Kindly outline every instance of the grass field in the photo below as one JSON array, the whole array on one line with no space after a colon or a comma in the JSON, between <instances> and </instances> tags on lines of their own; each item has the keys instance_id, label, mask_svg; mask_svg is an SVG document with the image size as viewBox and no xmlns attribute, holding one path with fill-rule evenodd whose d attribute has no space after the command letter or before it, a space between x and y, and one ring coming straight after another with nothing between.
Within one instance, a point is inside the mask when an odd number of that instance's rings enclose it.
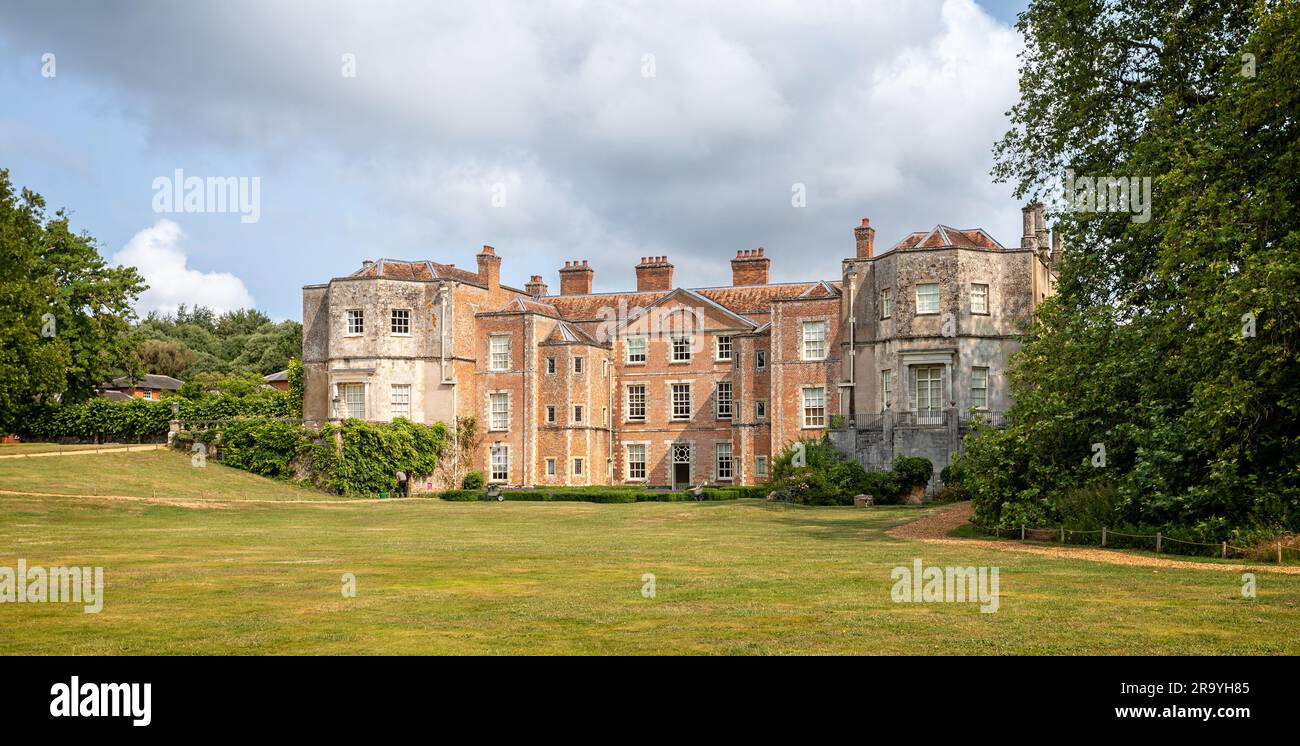
<instances>
[{"instance_id":1,"label":"grass field","mask_svg":"<svg viewBox=\"0 0 1300 746\"><path fill-rule=\"evenodd\" d=\"M183 453L148 452L0 461L0 490L109 496L97 498L0 494L0 565L103 565L106 587L103 612L89 615L73 604L0 604L0 653L257 654L468 653L710 653L1011 654L1015 653L1220 654L1300 654L1300 576L1258 574L1258 597L1242 599L1240 572L1128 567L892 539L883 530L921 515L920 508L810 508L753 501L608 505L572 503L448 503L432 500L343 501L219 466L195 469ZM890 570L915 558L929 565L1000 566L1000 609L987 615L970 603L892 603ZM356 576L356 598L340 595L343 573ZM641 595L644 573L655 575L655 597Z\"/></svg>"}]
</instances>

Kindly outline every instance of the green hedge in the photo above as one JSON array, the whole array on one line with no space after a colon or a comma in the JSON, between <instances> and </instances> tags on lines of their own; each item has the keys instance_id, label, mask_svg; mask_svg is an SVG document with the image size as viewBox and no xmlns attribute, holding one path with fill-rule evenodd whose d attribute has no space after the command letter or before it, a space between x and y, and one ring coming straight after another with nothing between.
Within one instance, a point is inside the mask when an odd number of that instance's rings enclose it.
<instances>
[{"instance_id":1,"label":"green hedge","mask_svg":"<svg viewBox=\"0 0 1300 746\"><path fill-rule=\"evenodd\" d=\"M75 404L46 404L29 407L22 417L19 434L34 439L113 437L156 437L166 435L173 415L173 402L177 403L180 419L185 421L230 419L238 417L287 417L290 413L288 394L277 390L260 390L253 394L240 397L233 396L209 397L197 400L173 397L156 400L135 399L125 402L114 402L102 397L97 397Z\"/></svg>"},{"instance_id":2,"label":"green hedge","mask_svg":"<svg viewBox=\"0 0 1300 746\"><path fill-rule=\"evenodd\" d=\"M509 501L550 502L586 502L606 504L625 504L639 502L677 502L690 501L695 498L688 492L651 492L638 485L614 485L610 486L587 486L546 489L527 489L503 490L502 495ZM710 501L722 501L746 498L764 498L769 491L765 486L738 487L707 487L703 492L702 499ZM472 501L484 498L484 490L443 490L435 495L441 499L455 501Z\"/></svg>"}]
</instances>

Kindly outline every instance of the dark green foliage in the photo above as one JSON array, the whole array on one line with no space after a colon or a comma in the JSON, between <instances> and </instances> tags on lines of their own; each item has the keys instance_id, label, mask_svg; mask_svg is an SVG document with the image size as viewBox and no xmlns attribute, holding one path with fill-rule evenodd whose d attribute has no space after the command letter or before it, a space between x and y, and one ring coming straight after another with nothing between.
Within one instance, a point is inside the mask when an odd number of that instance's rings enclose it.
<instances>
[{"instance_id":1,"label":"dark green foliage","mask_svg":"<svg viewBox=\"0 0 1300 746\"><path fill-rule=\"evenodd\" d=\"M7 169L0 169L0 434L21 431L26 410L34 403L58 399L72 403L93 397L97 386L118 370L134 365L129 333L133 302L146 287L133 267L108 267L91 235L72 233L67 214L61 210L50 217L41 196L24 188L16 193ZM53 315L52 324L46 324L46 314Z\"/></svg>"},{"instance_id":2,"label":"dark green foliage","mask_svg":"<svg viewBox=\"0 0 1300 746\"><path fill-rule=\"evenodd\" d=\"M1021 19L1028 40L1021 71L1021 99L1012 112L1013 128L998 147L996 176L1016 183L1018 195L1042 195L1069 168L1077 175L1151 177L1154 191L1151 220L1135 222L1124 212L1064 212L1057 216L1066 246L1057 295L1045 302L1008 379L1015 400L1008 427L968 437L963 483L971 492L979 521L987 525L1054 525L1064 519L1185 530L1213 540L1273 528L1300 529L1300 305L1295 302L1300 277L1300 127L1300 4L1224 0L1150 5L1096 0L1038 0ZM1094 443L1105 445L1106 464L1093 466Z\"/></svg>"},{"instance_id":3,"label":"dark green foliage","mask_svg":"<svg viewBox=\"0 0 1300 746\"><path fill-rule=\"evenodd\" d=\"M867 478L861 493L871 495L877 504L892 504L898 502L906 488L902 481L897 474L891 471L867 472Z\"/></svg>"},{"instance_id":4,"label":"dark green foliage","mask_svg":"<svg viewBox=\"0 0 1300 746\"><path fill-rule=\"evenodd\" d=\"M179 419L186 421L223 420L238 417L283 417L287 415L287 398L283 392L264 389L245 397L212 397L196 401L175 397L159 400L134 399L127 402L113 402L99 396L80 403L63 405L38 405L27 408L17 432L25 436L48 439L69 438L138 438L163 436L167 433L175 404L179 412Z\"/></svg>"},{"instance_id":5,"label":"dark green foliage","mask_svg":"<svg viewBox=\"0 0 1300 746\"><path fill-rule=\"evenodd\" d=\"M249 372L261 376L287 369L291 360L302 352L302 327L298 321L274 322L262 312L251 309L239 309L218 315L206 307L187 308L183 304L175 314L151 313L134 328L133 335L142 358L161 350L157 343L171 344L169 358L189 363L178 372L169 374L187 379L200 372L230 373Z\"/></svg>"},{"instance_id":6,"label":"dark green foliage","mask_svg":"<svg viewBox=\"0 0 1300 746\"><path fill-rule=\"evenodd\" d=\"M934 471L932 462L925 458L897 455L892 464L892 471L896 474L901 485L905 489L926 486L933 475Z\"/></svg>"},{"instance_id":7,"label":"dark green foliage","mask_svg":"<svg viewBox=\"0 0 1300 746\"><path fill-rule=\"evenodd\" d=\"M287 370L288 392L288 404L291 417L302 418L304 393L305 389L304 368L300 359L294 357L289 360Z\"/></svg>"},{"instance_id":8,"label":"dark green foliage","mask_svg":"<svg viewBox=\"0 0 1300 746\"><path fill-rule=\"evenodd\" d=\"M302 427L295 422L259 419L236 419L222 425L220 441L221 462L226 465L267 477L287 479L294 475L290 465L296 458L308 450L309 440Z\"/></svg>"},{"instance_id":9,"label":"dark green foliage","mask_svg":"<svg viewBox=\"0 0 1300 746\"><path fill-rule=\"evenodd\" d=\"M483 489L485 482L485 477L482 471L473 471L468 473L463 477L461 486L465 489Z\"/></svg>"},{"instance_id":10,"label":"dark green foliage","mask_svg":"<svg viewBox=\"0 0 1300 746\"><path fill-rule=\"evenodd\" d=\"M447 432L444 424L424 425L414 423L404 418L399 418L390 423L373 423L353 419L345 420L338 429L342 439L342 451L334 468L331 487L340 494L369 495L392 490L396 483L396 471L402 470L415 480L433 473L439 457L447 443Z\"/></svg>"}]
</instances>

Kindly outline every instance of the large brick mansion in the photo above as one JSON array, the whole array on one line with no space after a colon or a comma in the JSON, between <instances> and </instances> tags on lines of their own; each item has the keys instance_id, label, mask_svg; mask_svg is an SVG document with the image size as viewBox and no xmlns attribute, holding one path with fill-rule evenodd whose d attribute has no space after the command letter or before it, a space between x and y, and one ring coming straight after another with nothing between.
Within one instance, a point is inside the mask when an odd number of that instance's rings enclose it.
<instances>
[{"instance_id":1,"label":"large brick mansion","mask_svg":"<svg viewBox=\"0 0 1300 746\"><path fill-rule=\"evenodd\" d=\"M560 292L553 295L538 274L522 289L500 284L502 258L488 245L478 254L476 272L433 261L375 260L347 276L304 287L305 418L312 420L408 418L425 423L474 416L482 436L480 468L491 482L513 485L760 483L766 479L771 458L786 442L831 431L838 446L872 466L896 453L921 453L944 465L971 411L1000 412L1007 404L1002 374L1034 309L1052 290L1060 246L1050 251L1041 205L1024 210L1025 233L1018 248L1006 249L983 230L940 227L911 234L877 256L869 220L855 229L856 249L839 278L792 283L769 283L770 258L763 249L741 250L732 261L731 286L677 288L668 257L641 257L634 292L593 293L594 269L585 261L568 261L559 271Z\"/></svg>"}]
</instances>

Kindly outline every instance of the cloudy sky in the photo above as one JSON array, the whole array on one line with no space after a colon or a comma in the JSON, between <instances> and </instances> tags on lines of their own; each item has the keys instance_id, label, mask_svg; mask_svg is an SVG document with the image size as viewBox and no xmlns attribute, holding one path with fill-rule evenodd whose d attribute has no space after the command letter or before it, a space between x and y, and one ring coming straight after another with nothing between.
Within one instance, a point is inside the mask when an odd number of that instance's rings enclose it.
<instances>
[{"instance_id":1,"label":"cloudy sky","mask_svg":"<svg viewBox=\"0 0 1300 746\"><path fill-rule=\"evenodd\" d=\"M351 272L366 258L432 259L471 268L480 246L491 243L503 258L503 281L520 287L536 272L558 290L557 268L567 259L589 259L598 291L629 288L640 256L668 255L682 286L729 284L729 260L738 249L765 246L776 281L835 278L841 258L853 253L852 227L870 216L880 246L937 223L985 228L1007 246L1019 241L1019 211L1008 186L990 182L991 146L1006 128L1005 112L1015 100L1018 37L1011 27L1022 0L871 0L864 2L684 2L346 3L3 3L0 15L0 163L16 182L71 210L75 227L92 233L109 260L139 266L152 286L139 310L199 302L220 309L254 305L277 318L301 318L301 286ZM200 212L161 202L158 179L173 179L178 169L190 177L257 177L257 211Z\"/></svg>"}]
</instances>

